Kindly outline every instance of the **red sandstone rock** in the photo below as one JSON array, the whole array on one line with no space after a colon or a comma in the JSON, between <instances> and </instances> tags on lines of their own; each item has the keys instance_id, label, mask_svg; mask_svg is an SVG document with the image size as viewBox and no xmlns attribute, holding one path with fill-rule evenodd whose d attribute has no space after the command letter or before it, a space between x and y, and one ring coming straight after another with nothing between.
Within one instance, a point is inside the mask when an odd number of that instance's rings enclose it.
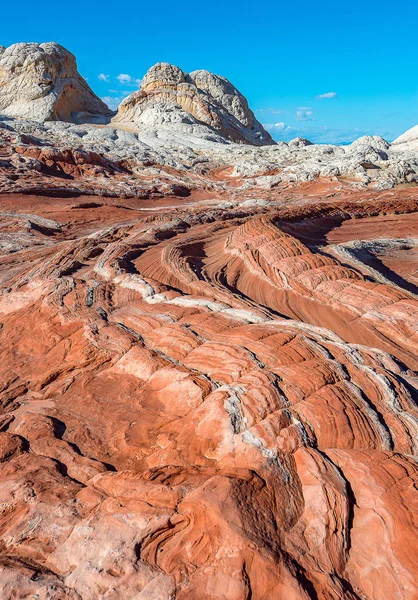
<instances>
[{"instance_id":1,"label":"red sandstone rock","mask_svg":"<svg viewBox=\"0 0 418 600\"><path fill-rule=\"evenodd\" d=\"M413 237L417 221L413 189L383 195L378 199L354 192L323 200L322 190L307 203L300 200L284 206L222 210L206 198L138 200L1 196L0 383L1 420L0 425L0 587L4 599L35 596L57 600L136 599L218 600L327 599L412 600L417 597L416 575L417 453L416 366L418 301L412 290L347 254L343 259L330 249L381 230L393 212L402 208L402 233L389 226L384 235Z\"/></svg>"}]
</instances>

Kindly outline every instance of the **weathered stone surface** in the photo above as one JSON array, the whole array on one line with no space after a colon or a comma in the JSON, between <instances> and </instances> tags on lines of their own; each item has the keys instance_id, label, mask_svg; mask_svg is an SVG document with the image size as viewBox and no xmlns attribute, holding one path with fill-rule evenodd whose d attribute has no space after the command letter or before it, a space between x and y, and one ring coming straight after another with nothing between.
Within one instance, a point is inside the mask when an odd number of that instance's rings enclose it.
<instances>
[{"instance_id":1,"label":"weathered stone surface","mask_svg":"<svg viewBox=\"0 0 418 600\"><path fill-rule=\"evenodd\" d=\"M21 196L0 196L7 235L23 245L16 251L2 248L0 286L1 353L0 490L3 513L0 517L1 588L5 598L33 594L52 599L140 598L165 599L328 598L412 599L416 597L416 541L417 479L416 342L418 303L414 294L360 262L363 255L345 255L343 265L337 250L356 239L402 234L405 240L418 236L417 206L412 191L382 193L380 200L357 191L325 201L311 191L310 202L278 206L263 202L222 208L220 199L181 198L151 201Z\"/></svg>"},{"instance_id":2,"label":"weathered stone surface","mask_svg":"<svg viewBox=\"0 0 418 600\"><path fill-rule=\"evenodd\" d=\"M19 43L0 50L0 113L10 116L24 118L42 122L52 120L79 122L83 121L102 121L113 114L104 103L96 96L87 83L78 73L75 58L70 52L58 44L50 42L41 44L33 43Z\"/></svg>"},{"instance_id":3,"label":"weathered stone surface","mask_svg":"<svg viewBox=\"0 0 418 600\"><path fill-rule=\"evenodd\" d=\"M418 146L418 125L413 127L406 132L400 136L393 142L395 145L404 144L408 144L416 149Z\"/></svg>"},{"instance_id":4,"label":"weathered stone surface","mask_svg":"<svg viewBox=\"0 0 418 600\"><path fill-rule=\"evenodd\" d=\"M398 184L415 184L418 179L418 155L408 144L390 145L378 136L361 138L349 146L315 145L302 142L259 147L229 143L217 134L211 141L198 125L192 125L189 134L171 122L156 130L145 126L137 131L127 131L122 124L116 123L103 127L86 124L71 124L60 122L38 123L14 119L0 120L0 191L22 191L29 188L29 180L33 183L32 191L39 192L42 187L63 189L68 188L70 192L141 196L156 187L165 194L169 188L160 185L183 185L201 188L234 191L237 196L264 194L278 186L282 188L308 182L323 181L326 185L378 190L391 189Z\"/></svg>"},{"instance_id":5,"label":"weathered stone surface","mask_svg":"<svg viewBox=\"0 0 418 600\"><path fill-rule=\"evenodd\" d=\"M244 97L226 78L201 70L186 74L177 67L167 63L158 63L150 69L142 80L141 89L122 101L113 120L114 123L132 124L139 128L152 129L160 129L173 128L184 134L190 132L210 139L215 134L235 142L253 144L258 146L275 144L270 135L256 119Z\"/></svg>"},{"instance_id":6,"label":"weathered stone surface","mask_svg":"<svg viewBox=\"0 0 418 600\"><path fill-rule=\"evenodd\" d=\"M413 600L417 599L418 425L418 235L417 156L408 144L391 145L377 136L365 136L347 147L311 144L304 139L262 148L229 142L190 113L200 109L193 94L190 106L174 107L167 128L128 130L119 122L107 127L5 118L0 123L0 598L38 598L44 600L273 600ZM137 98L169 93L184 95L195 88L248 132L252 117L238 93L225 80L200 71L187 75L169 64L149 71ZM160 100L159 115L163 124L171 109Z\"/></svg>"}]
</instances>

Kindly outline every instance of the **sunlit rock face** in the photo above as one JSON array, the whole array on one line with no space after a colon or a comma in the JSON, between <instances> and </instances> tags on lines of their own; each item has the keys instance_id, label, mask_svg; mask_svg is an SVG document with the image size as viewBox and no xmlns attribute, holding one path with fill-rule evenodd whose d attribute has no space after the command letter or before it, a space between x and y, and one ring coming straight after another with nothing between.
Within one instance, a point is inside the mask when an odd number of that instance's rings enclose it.
<instances>
[{"instance_id":1,"label":"sunlit rock face","mask_svg":"<svg viewBox=\"0 0 418 600\"><path fill-rule=\"evenodd\" d=\"M147 72L140 91L127 101L129 121L107 126L0 117L0 600L414 600L418 598L417 532L418 494L418 155L409 144L389 144L379 136L365 136L345 147L311 144L304 138L263 147L230 143L233 134L248 142L258 126L243 97L225 80L202 70L188 75L173 65L161 64ZM22 106L41 106L63 81L82 81L67 111L73 119L80 89L90 92L65 51L52 44L59 54L49 62L21 64L33 75L17 79ZM62 99L51 110L54 119L63 118Z\"/></svg>"},{"instance_id":2,"label":"sunlit rock face","mask_svg":"<svg viewBox=\"0 0 418 600\"><path fill-rule=\"evenodd\" d=\"M63 47L58 44L51 42L42 44L32 43L19 43L6 48L0 48L0 113L8 116L24 118L42 122L56 120L75 122L86 121L103 121L113 113L94 93L78 72L75 57Z\"/></svg>"},{"instance_id":3,"label":"sunlit rock face","mask_svg":"<svg viewBox=\"0 0 418 600\"><path fill-rule=\"evenodd\" d=\"M408 144L415 148L418 148L418 125L416 125L397 138L393 143L395 145L399 145Z\"/></svg>"},{"instance_id":4,"label":"sunlit rock face","mask_svg":"<svg viewBox=\"0 0 418 600\"><path fill-rule=\"evenodd\" d=\"M142 128L177 128L178 132L185 131L184 125L191 127L194 134L200 131L202 136L206 136L212 132L234 142L245 143L261 146L275 144L270 135L256 119L245 98L227 79L204 70L200 70L187 74L177 67L167 63L158 63L147 72L142 82L140 90L132 94L122 102L113 123L130 123Z\"/></svg>"},{"instance_id":5,"label":"sunlit rock face","mask_svg":"<svg viewBox=\"0 0 418 600\"><path fill-rule=\"evenodd\" d=\"M299 202L221 208L221 201L196 197L148 200L96 197L56 198L14 194L0 197L0 502L0 598L36 598L48 600L416 600L417 596L417 484L418 306L413 273L404 272L399 248L386 244L400 235L412 244L418 233L417 202L412 191L352 196L349 203L342 192L324 202L324 189L312 189L303 213ZM367 269L371 254L380 252L381 271ZM400 273L396 285L382 275ZM386 239L384 256L375 238Z\"/></svg>"}]
</instances>

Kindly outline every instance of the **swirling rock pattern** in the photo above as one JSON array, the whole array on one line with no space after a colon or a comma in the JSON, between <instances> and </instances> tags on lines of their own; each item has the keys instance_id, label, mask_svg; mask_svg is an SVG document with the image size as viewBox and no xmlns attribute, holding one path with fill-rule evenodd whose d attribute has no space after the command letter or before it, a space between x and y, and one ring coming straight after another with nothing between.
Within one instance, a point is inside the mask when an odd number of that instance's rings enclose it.
<instances>
[{"instance_id":1,"label":"swirling rock pattern","mask_svg":"<svg viewBox=\"0 0 418 600\"><path fill-rule=\"evenodd\" d=\"M0 548L1 599L80 600L415 600L417 596L417 420L418 238L417 158L411 134L391 145L378 136L363 137L346 147L317 146L302 138L276 145L253 116L244 97L225 79L202 70L188 74L164 62L148 70L140 89L123 102L112 124L99 127L84 121L110 118L111 114L77 73L74 56L57 44L20 44L0 50Z\"/></svg>"},{"instance_id":2,"label":"swirling rock pattern","mask_svg":"<svg viewBox=\"0 0 418 600\"><path fill-rule=\"evenodd\" d=\"M368 260L379 253L369 240L418 237L416 195L414 189L374 194L336 192L327 200L321 187L306 200L304 189L283 203L246 203L221 208L222 200L192 194L189 198L133 199L1 196L2 224L0 231L1 408L0 433L0 586L3 598L32 597L50 599L249 600L293 599L410 600L417 598L417 406L417 345L418 303L413 278L390 262L390 247L385 244L385 262ZM346 250L355 240L364 240L359 251Z\"/></svg>"}]
</instances>

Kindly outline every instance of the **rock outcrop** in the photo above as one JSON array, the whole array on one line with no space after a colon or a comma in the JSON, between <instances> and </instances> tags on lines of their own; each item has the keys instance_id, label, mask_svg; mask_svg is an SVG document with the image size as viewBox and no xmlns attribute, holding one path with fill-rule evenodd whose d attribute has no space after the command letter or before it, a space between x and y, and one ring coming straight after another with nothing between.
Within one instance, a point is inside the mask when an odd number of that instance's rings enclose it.
<instances>
[{"instance_id":1,"label":"rock outcrop","mask_svg":"<svg viewBox=\"0 0 418 600\"><path fill-rule=\"evenodd\" d=\"M9 116L23 118L41 122L54 120L76 122L105 122L113 113L94 93L78 72L75 58L68 50L56 43L19 43L6 48L0 48L0 113Z\"/></svg>"},{"instance_id":2,"label":"rock outcrop","mask_svg":"<svg viewBox=\"0 0 418 600\"><path fill-rule=\"evenodd\" d=\"M113 120L114 123L131 123L138 127L148 129L177 129L184 132L188 129L192 131L200 128L201 134L213 138L213 133L232 141L260 146L275 144L270 135L256 119L245 98L227 79L204 70L200 70L187 74L177 67L167 63L158 63L149 70L142 81L140 90L132 94L122 101Z\"/></svg>"},{"instance_id":3,"label":"rock outcrop","mask_svg":"<svg viewBox=\"0 0 418 600\"><path fill-rule=\"evenodd\" d=\"M103 195L142 196L152 190L166 194L170 186L183 186L228 193L228 199L263 198L272 199L286 187L322 181L327 188L331 186L376 191L393 188L398 184L415 184L418 180L418 155L408 144L391 145L377 136L361 138L349 146L307 144L304 140L259 147L249 145L226 143L224 138L217 136L218 142L208 140L205 131L194 129L201 126L191 126L195 133L175 135L176 127L170 123L165 131L158 130L158 135L151 135L149 129L131 130L118 123L102 127L85 124L69 124L56 121L43 124L10 118L3 122L0 116L0 192L14 191L18 192L31 191L35 193L43 189Z\"/></svg>"},{"instance_id":4,"label":"rock outcrop","mask_svg":"<svg viewBox=\"0 0 418 600\"><path fill-rule=\"evenodd\" d=\"M220 208L220 201L165 199L159 204L119 199L1 197L0 262L0 407L0 587L4 600L32 596L53 600L139 599L218 600L278 599L295 600L414 600L417 596L417 433L417 297L398 283L383 280L357 257L337 253L345 244L358 238L418 236L417 213L395 214L418 207L405 190L396 199L391 191L366 202L359 191L350 202L335 194L331 204L312 192L307 203Z\"/></svg>"},{"instance_id":5,"label":"rock outcrop","mask_svg":"<svg viewBox=\"0 0 418 600\"><path fill-rule=\"evenodd\" d=\"M418 125L416 125L397 138L392 144L398 145L403 144L409 144L415 148L418 148Z\"/></svg>"}]
</instances>

